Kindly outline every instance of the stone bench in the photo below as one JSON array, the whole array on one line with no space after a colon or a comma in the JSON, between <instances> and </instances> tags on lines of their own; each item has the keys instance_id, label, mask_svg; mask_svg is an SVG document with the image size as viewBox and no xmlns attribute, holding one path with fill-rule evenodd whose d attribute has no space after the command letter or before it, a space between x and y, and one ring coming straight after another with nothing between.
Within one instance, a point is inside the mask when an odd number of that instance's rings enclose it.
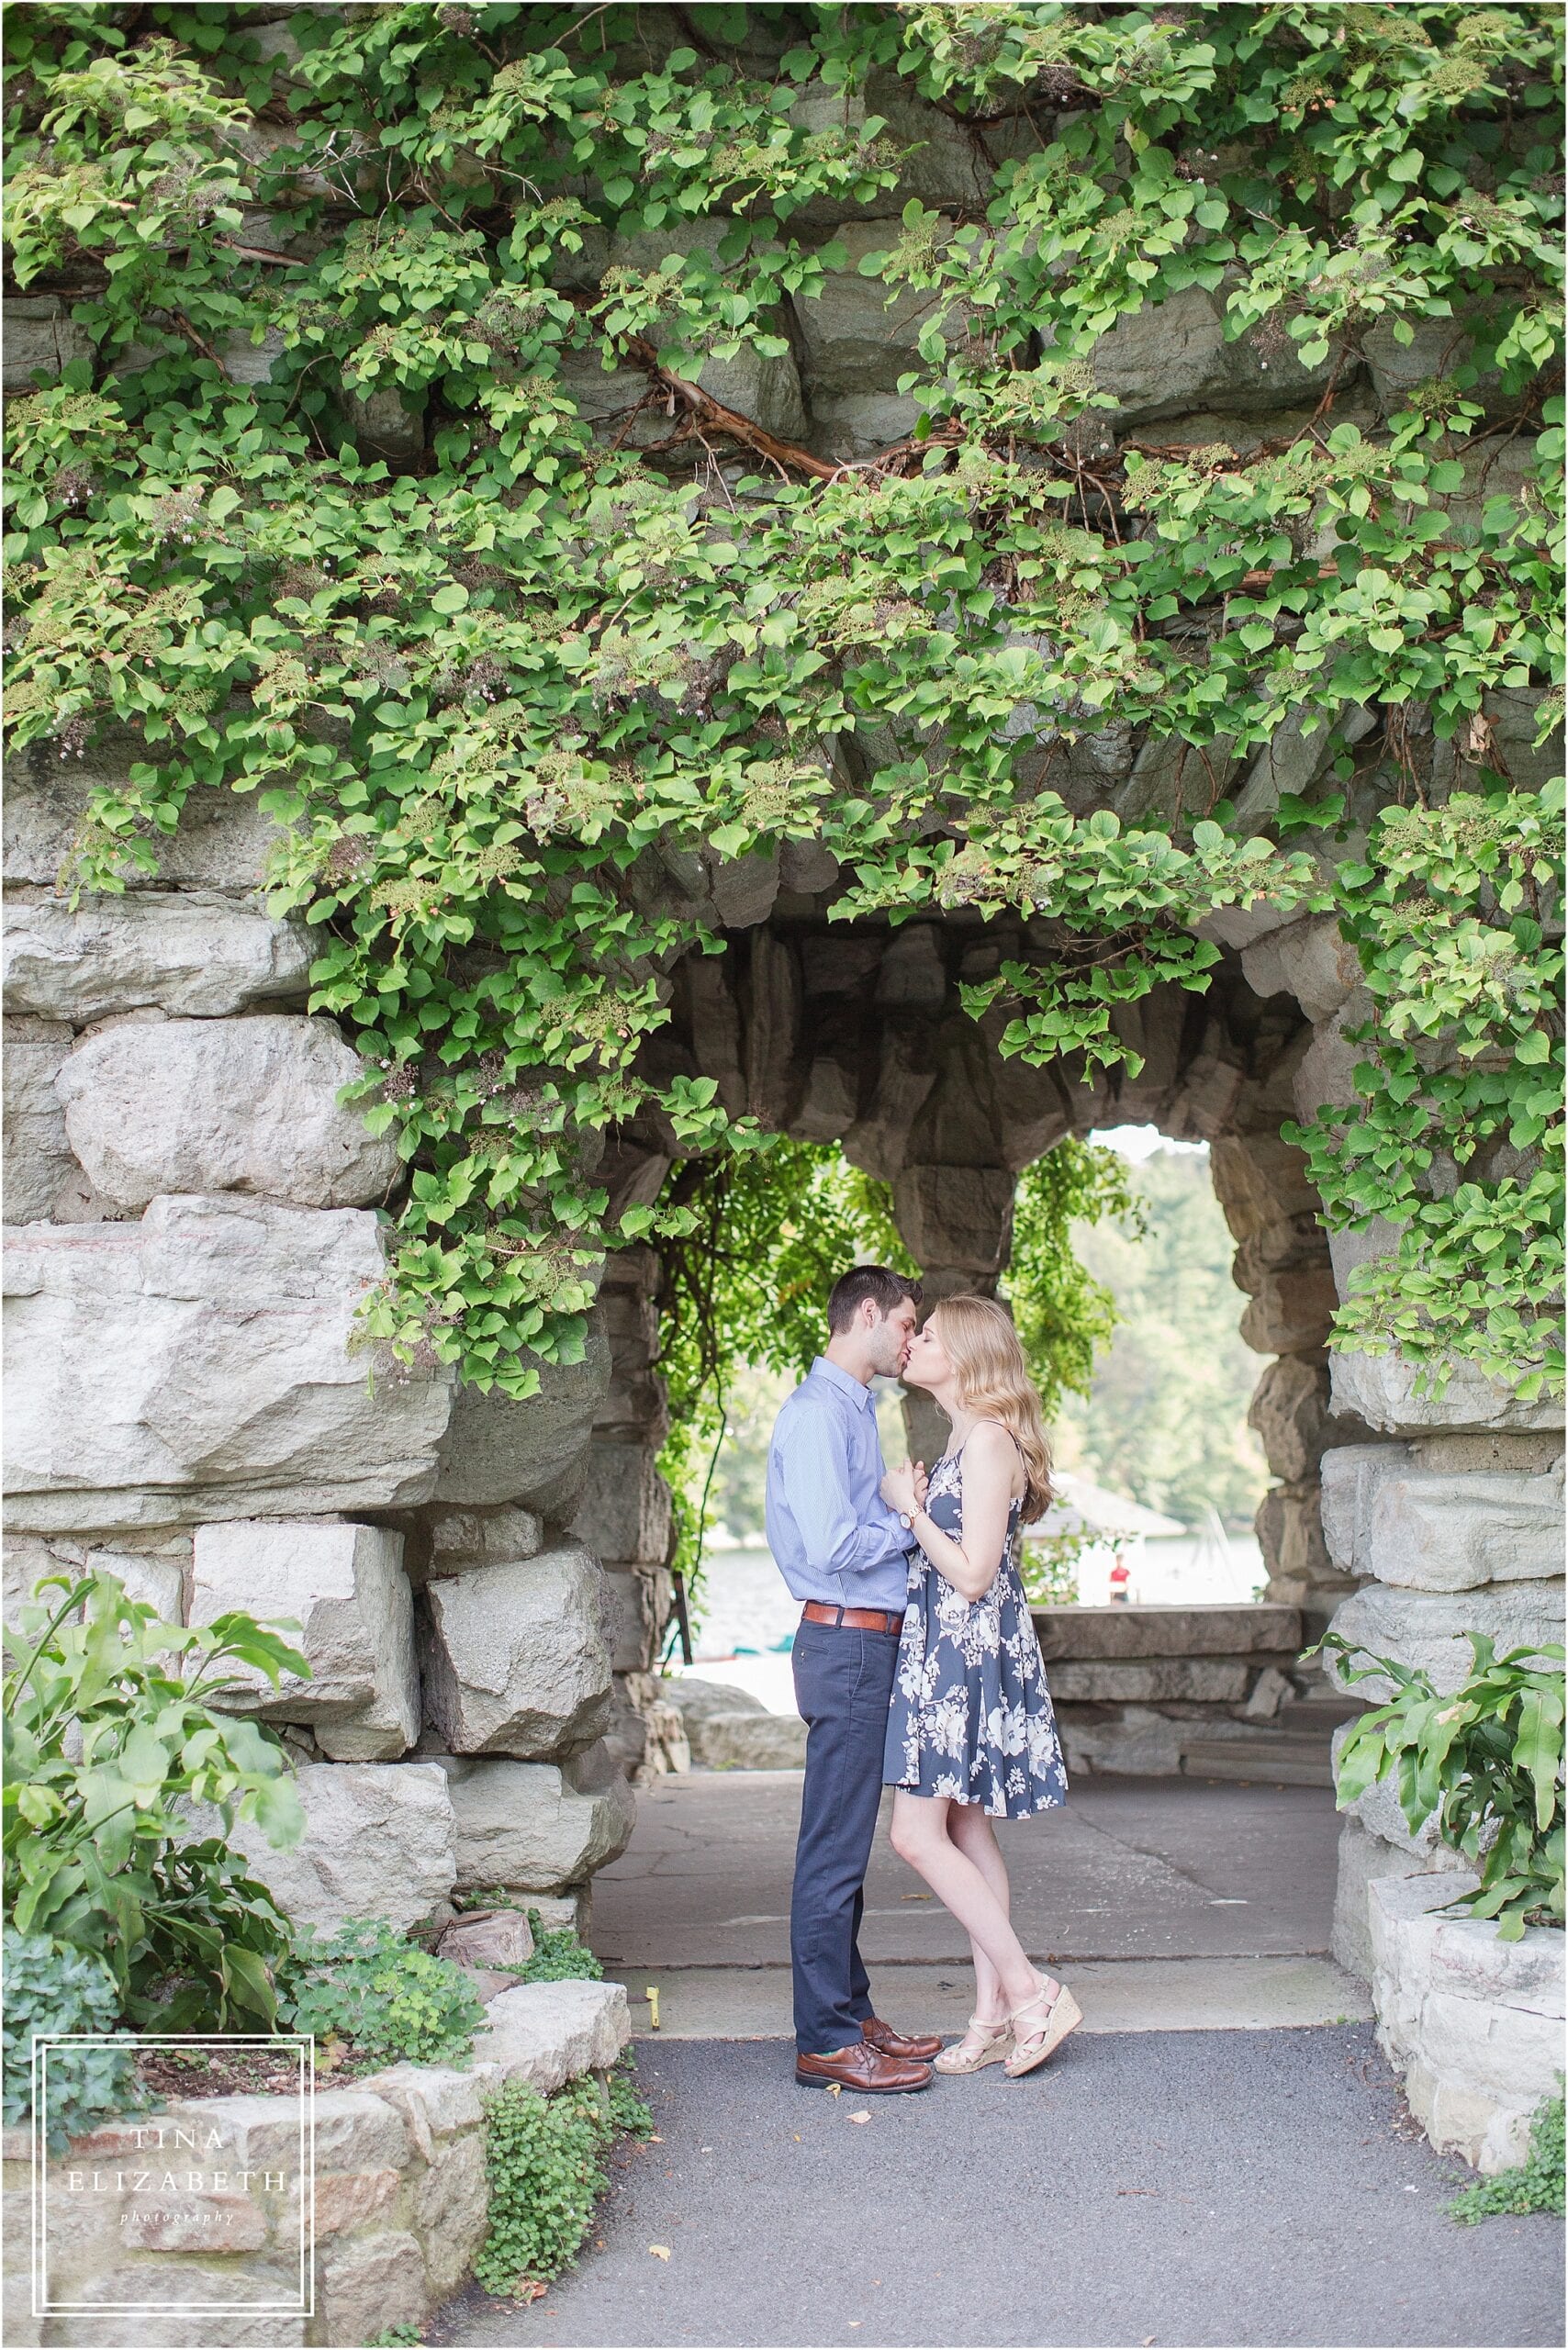
<instances>
[{"instance_id":1,"label":"stone bench","mask_svg":"<svg viewBox=\"0 0 1568 2350\"><path fill-rule=\"evenodd\" d=\"M1271 1777L1300 1784L1331 1785L1328 1740L1336 1715L1302 1702L1312 1684L1298 1663L1305 1635L1300 1609L1275 1602L1158 1606L1127 1606L1037 1607L1032 1610L1070 1772Z\"/></svg>"}]
</instances>

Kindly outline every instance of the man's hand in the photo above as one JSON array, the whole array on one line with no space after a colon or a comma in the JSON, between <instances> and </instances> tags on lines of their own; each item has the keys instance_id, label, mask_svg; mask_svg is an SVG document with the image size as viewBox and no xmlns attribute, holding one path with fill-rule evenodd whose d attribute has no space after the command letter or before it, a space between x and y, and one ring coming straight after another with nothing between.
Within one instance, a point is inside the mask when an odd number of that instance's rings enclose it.
<instances>
[{"instance_id":1,"label":"man's hand","mask_svg":"<svg viewBox=\"0 0 1568 2350\"><path fill-rule=\"evenodd\" d=\"M887 1506L896 1512L912 1514L921 1505L916 1467L907 1462L885 1472L880 1483L880 1494Z\"/></svg>"}]
</instances>

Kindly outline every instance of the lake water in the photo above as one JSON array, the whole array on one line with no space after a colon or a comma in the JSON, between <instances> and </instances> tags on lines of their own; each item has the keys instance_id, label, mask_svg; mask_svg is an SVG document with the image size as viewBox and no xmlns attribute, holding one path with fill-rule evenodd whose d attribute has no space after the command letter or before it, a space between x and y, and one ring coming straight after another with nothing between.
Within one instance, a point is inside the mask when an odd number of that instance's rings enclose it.
<instances>
[{"instance_id":1,"label":"lake water","mask_svg":"<svg viewBox=\"0 0 1568 2350\"><path fill-rule=\"evenodd\" d=\"M695 1672L702 1678L745 1688L771 1711L795 1712L788 1643L799 1620L800 1604L791 1598L766 1547L711 1548L707 1558L700 1626L694 1635ZM1184 1535L1146 1541L1129 1548L1126 1560L1132 1572L1130 1600L1144 1605L1246 1604L1266 1577L1260 1551L1251 1535L1229 1535L1224 1560L1202 1536ZM1083 1604L1103 1604L1111 1553L1089 1553L1080 1572Z\"/></svg>"}]
</instances>

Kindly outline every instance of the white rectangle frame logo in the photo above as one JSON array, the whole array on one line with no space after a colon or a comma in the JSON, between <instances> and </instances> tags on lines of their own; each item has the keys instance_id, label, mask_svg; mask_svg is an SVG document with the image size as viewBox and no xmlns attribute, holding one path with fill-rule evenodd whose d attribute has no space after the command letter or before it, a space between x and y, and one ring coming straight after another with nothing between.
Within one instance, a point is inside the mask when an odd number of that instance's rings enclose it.
<instances>
[{"instance_id":1,"label":"white rectangle frame logo","mask_svg":"<svg viewBox=\"0 0 1568 2350\"><path fill-rule=\"evenodd\" d=\"M36 2316L99 2311L267 2313L312 2317L315 2313L314 2246L315 2229L314 2164L315 2038L313 2034L191 2034L164 2038L138 2034L39 2033L32 2039L32 2313ZM297 2296L286 2300L89 2301L51 2298L49 2289L49 2062L50 2052L73 2047L232 2053L244 2048L292 2049L298 2064L297 2170L299 2221Z\"/></svg>"}]
</instances>

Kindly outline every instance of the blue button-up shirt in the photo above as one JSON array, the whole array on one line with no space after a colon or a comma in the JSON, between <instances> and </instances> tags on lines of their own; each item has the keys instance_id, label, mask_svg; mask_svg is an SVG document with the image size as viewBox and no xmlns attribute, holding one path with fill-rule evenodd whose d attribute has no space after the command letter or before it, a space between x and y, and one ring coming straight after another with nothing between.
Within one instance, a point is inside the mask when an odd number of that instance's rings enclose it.
<instances>
[{"instance_id":1,"label":"blue button-up shirt","mask_svg":"<svg viewBox=\"0 0 1568 2350\"><path fill-rule=\"evenodd\" d=\"M879 1496L884 1467L869 1389L825 1357L817 1357L807 1378L783 1405L775 1426L767 1464L766 1517L768 1544L790 1593L799 1600L902 1612L907 1599L907 1557L916 1540Z\"/></svg>"}]
</instances>

